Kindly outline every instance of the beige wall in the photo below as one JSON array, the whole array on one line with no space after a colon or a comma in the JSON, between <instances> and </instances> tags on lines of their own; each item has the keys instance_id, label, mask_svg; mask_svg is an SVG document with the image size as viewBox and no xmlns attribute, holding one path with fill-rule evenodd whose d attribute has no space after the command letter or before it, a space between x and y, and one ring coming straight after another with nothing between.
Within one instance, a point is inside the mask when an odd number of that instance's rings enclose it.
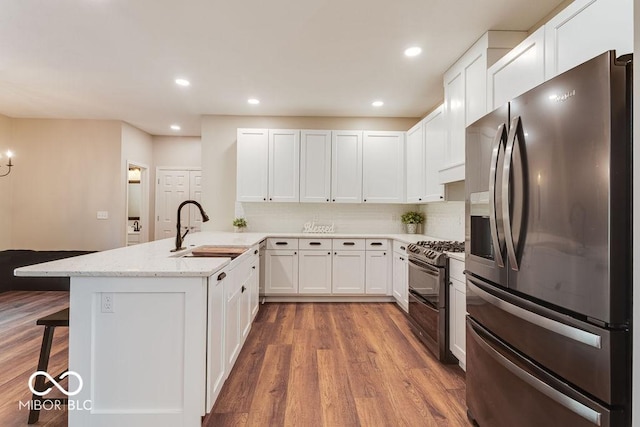
<instances>
[{"instance_id":1,"label":"beige wall","mask_svg":"<svg viewBox=\"0 0 640 427\"><path fill-rule=\"evenodd\" d=\"M202 164L204 192L202 202L204 208L212 219L203 225L205 230L231 230L235 211L236 175L236 136L237 128L333 129L348 130L391 130L406 131L416 123L419 118L345 118L323 117L274 117L252 116L202 116Z\"/></svg>"},{"instance_id":2,"label":"beige wall","mask_svg":"<svg viewBox=\"0 0 640 427\"><path fill-rule=\"evenodd\" d=\"M11 248L11 225L12 213L10 200L12 195L12 188L13 172L7 176L0 178L0 205L0 250ZM3 154L9 149L16 151L10 134L10 120L7 116L0 115L0 152L3 156L0 160L0 174L7 173L6 163L6 159Z\"/></svg>"},{"instance_id":3,"label":"beige wall","mask_svg":"<svg viewBox=\"0 0 640 427\"><path fill-rule=\"evenodd\" d=\"M124 219L121 155L121 121L24 119L11 119L11 135L16 153L16 165L12 173L12 222L11 247L17 249L60 250L102 250L120 246L122 242L122 226ZM96 211L109 211L109 220L96 220Z\"/></svg>"}]
</instances>

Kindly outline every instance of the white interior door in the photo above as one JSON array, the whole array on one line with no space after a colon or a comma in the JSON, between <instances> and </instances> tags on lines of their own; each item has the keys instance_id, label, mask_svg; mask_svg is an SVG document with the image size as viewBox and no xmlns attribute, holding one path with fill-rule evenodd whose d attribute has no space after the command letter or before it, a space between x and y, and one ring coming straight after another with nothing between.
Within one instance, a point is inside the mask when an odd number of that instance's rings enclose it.
<instances>
[{"instance_id":1,"label":"white interior door","mask_svg":"<svg viewBox=\"0 0 640 427\"><path fill-rule=\"evenodd\" d=\"M189 199L201 203L202 195L202 174L200 170L191 170L189 173L190 180L189 195ZM191 229L191 231L201 231L203 221L199 209L194 205L189 205L189 223L188 225Z\"/></svg>"},{"instance_id":2,"label":"white interior door","mask_svg":"<svg viewBox=\"0 0 640 427\"><path fill-rule=\"evenodd\" d=\"M158 169L156 183L156 216L155 239L157 240L176 236L177 209L180 203L186 200L193 198L198 201L201 196L200 171L190 170L164 169ZM183 210L181 217L181 227L184 231L191 225L199 228L202 221L198 211L199 221L191 222L191 213L187 210ZM194 183L194 191L191 190L192 180Z\"/></svg>"}]
</instances>

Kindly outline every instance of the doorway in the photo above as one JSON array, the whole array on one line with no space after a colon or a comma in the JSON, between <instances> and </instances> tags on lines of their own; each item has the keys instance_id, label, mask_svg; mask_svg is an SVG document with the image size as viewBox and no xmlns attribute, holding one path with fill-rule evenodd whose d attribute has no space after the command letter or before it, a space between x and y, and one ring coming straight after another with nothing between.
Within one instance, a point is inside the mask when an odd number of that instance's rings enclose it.
<instances>
[{"instance_id":1,"label":"doorway","mask_svg":"<svg viewBox=\"0 0 640 427\"><path fill-rule=\"evenodd\" d=\"M181 202L189 200L201 201L202 186L201 173L201 168L171 168L159 167L156 171L156 181L155 230L154 239L157 240L176 236L177 209ZM201 231L202 219L198 209L192 205L184 206L181 217L181 233L187 230L193 231Z\"/></svg>"},{"instance_id":2,"label":"doorway","mask_svg":"<svg viewBox=\"0 0 640 427\"><path fill-rule=\"evenodd\" d=\"M134 161L127 161L127 168L126 205L126 245L129 246L149 241L149 189L148 166Z\"/></svg>"}]
</instances>

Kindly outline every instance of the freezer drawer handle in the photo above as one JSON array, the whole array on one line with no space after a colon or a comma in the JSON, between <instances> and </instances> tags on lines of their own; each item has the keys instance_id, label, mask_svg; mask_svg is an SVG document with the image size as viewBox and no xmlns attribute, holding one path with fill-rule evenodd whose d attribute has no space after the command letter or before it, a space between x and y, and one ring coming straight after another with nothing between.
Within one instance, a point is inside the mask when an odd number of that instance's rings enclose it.
<instances>
[{"instance_id":1,"label":"freezer drawer handle","mask_svg":"<svg viewBox=\"0 0 640 427\"><path fill-rule=\"evenodd\" d=\"M503 300L481 289L473 279L468 278L468 285L471 291L475 293L487 302L519 318L548 330L584 344L598 349L602 348L601 336L562 323L545 317L519 307Z\"/></svg>"},{"instance_id":2,"label":"freezer drawer handle","mask_svg":"<svg viewBox=\"0 0 640 427\"><path fill-rule=\"evenodd\" d=\"M492 358L506 369L533 388L564 407L597 426L601 426L601 422L602 414L564 394L520 368L501 354L484 340L477 329L473 326L473 331L479 336L476 341Z\"/></svg>"}]
</instances>

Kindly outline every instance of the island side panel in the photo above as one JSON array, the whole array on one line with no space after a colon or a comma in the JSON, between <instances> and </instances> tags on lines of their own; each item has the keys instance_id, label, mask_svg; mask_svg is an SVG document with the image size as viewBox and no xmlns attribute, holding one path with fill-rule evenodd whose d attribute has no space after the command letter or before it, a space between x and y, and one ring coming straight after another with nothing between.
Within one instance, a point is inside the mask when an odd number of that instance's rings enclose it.
<instances>
[{"instance_id":1,"label":"island side panel","mask_svg":"<svg viewBox=\"0 0 640 427\"><path fill-rule=\"evenodd\" d=\"M69 410L69 427L92 426L200 426L205 411L207 279L200 277L180 277L160 278L138 277L71 277L69 369L80 374L84 383L80 393L72 397L84 410ZM78 389L76 381L70 381L70 390Z\"/></svg>"}]
</instances>

